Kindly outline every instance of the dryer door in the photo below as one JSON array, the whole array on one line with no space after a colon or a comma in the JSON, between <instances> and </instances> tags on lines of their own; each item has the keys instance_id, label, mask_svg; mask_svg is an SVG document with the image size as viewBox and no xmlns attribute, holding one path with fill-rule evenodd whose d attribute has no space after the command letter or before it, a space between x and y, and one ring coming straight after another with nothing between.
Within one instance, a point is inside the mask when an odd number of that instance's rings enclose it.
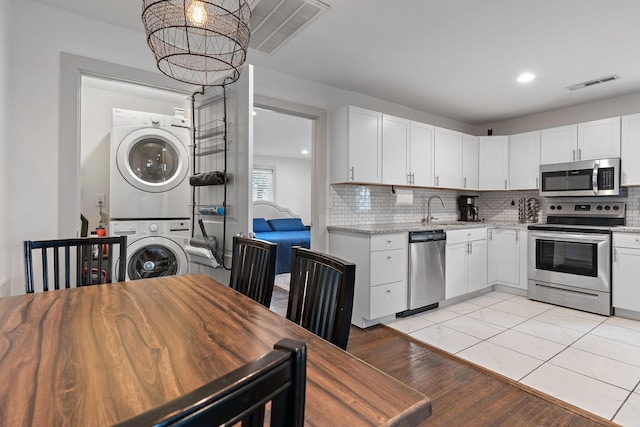
<instances>
[{"instance_id":1,"label":"dryer door","mask_svg":"<svg viewBox=\"0 0 640 427\"><path fill-rule=\"evenodd\" d=\"M177 186L186 178L189 168L189 161L188 152L184 144L176 136L162 129L147 128L134 131L125 137L118 146L116 157L117 168L124 179L130 184L139 190L156 193L169 191Z\"/></svg>"},{"instance_id":2,"label":"dryer door","mask_svg":"<svg viewBox=\"0 0 640 427\"><path fill-rule=\"evenodd\" d=\"M146 237L129 244L127 250L127 264L126 268L127 280L133 280L163 276L179 275L186 274L188 269L188 262L186 254L183 248L173 240L165 237Z\"/></svg>"}]
</instances>

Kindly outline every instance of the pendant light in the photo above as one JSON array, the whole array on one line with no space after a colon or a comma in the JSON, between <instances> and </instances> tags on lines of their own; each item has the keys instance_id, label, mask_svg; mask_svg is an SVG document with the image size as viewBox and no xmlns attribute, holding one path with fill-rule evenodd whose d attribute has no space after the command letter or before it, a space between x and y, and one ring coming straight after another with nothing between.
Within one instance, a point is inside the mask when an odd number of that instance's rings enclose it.
<instances>
[{"instance_id":1,"label":"pendant light","mask_svg":"<svg viewBox=\"0 0 640 427\"><path fill-rule=\"evenodd\" d=\"M247 0L143 0L142 20L145 28L148 44L155 56L159 70L171 78L187 83L203 86L232 83L238 79L246 57L250 34L250 19L251 11Z\"/></svg>"}]
</instances>

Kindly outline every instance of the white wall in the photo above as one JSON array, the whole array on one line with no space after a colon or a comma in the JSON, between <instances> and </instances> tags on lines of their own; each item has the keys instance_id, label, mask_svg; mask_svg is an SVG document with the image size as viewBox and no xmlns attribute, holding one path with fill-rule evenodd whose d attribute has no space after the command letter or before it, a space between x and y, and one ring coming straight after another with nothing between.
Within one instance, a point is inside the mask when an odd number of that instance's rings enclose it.
<instances>
[{"instance_id":1,"label":"white wall","mask_svg":"<svg viewBox=\"0 0 640 427\"><path fill-rule=\"evenodd\" d=\"M278 157L254 155L254 167L263 166L275 166L276 171L275 176L275 198L274 202L280 206L287 208L300 216L305 225L311 225L311 161L309 160Z\"/></svg>"},{"instance_id":2,"label":"white wall","mask_svg":"<svg viewBox=\"0 0 640 427\"><path fill-rule=\"evenodd\" d=\"M105 194L106 202L103 213L109 214L110 170L110 141L112 108L119 108L168 115L174 115L173 108L183 108L190 118L190 105L187 99L188 95L135 84L113 81L90 77L82 77L81 106L81 212L89 219L89 230L95 229L100 222L99 209L96 205L96 193ZM104 223L107 227L108 218Z\"/></svg>"},{"instance_id":3,"label":"white wall","mask_svg":"<svg viewBox=\"0 0 640 427\"><path fill-rule=\"evenodd\" d=\"M556 110L549 111L500 122L491 123L478 127L476 135L487 135L487 129L493 129L493 135L506 135L543 129L600 119L638 113L640 112L640 93L628 94L630 95L621 96ZM586 88L581 90L590 90Z\"/></svg>"},{"instance_id":4,"label":"white wall","mask_svg":"<svg viewBox=\"0 0 640 427\"><path fill-rule=\"evenodd\" d=\"M8 100L9 96L8 75L8 57L9 37L11 29L10 18L11 3L6 1L0 1L0 59L0 103L0 296L4 296L8 295L10 291L9 287L8 254L11 247L8 241L8 232L9 226L8 219L9 207L8 200L9 176L7 168L8 160L7 160L9 141L7 129L8 122L6 117L9 106Z\"/></svg>"},{"instance_id":5,"label":"white wall","mask_svg":"<svg viewBox=\"0 0 640 427\"><path fill-rule=\"evenodd\" d=\"M407 107L355 92L345 90L304 79L276 71L256 66L255 71L255 92L260 95L272 97L325 109L330 112L345 105L354 105L413 120L467 133L474 133L478 127L443 117L415 110Z\"/></svg>"}]
</instances>

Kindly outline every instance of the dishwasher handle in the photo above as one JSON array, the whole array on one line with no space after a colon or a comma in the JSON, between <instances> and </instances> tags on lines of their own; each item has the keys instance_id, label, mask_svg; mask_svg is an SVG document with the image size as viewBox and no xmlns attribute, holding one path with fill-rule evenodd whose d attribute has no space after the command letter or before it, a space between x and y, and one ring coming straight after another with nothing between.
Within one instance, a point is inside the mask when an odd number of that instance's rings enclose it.
<instances>
[{"instance_id":1,"label":"dishwasher handle","mask_svg":"<svg viewBox=\"0 0 640 427\"><path fill-rule=\"evenodd\" d=\"M423 231L409 232L409 244L414 243L434 241L446 240L446 234L444 230L431 230L429 231Z\"/></svg>"}]
</instances>

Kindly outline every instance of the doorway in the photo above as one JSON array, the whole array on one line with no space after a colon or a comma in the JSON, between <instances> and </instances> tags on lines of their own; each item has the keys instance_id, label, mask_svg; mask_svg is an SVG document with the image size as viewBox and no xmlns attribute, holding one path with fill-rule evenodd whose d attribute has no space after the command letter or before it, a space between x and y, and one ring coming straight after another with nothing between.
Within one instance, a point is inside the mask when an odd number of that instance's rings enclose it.
<instances>
[{"instance_id":1,"label":"doorway","mask_svg":"<svg viewBox=\"0 0 640 427\"><path fill-rule=\"evenodd\" d=\"M314 119L285 112L276 111L262 107L254 107L253 117L254 123L253 190L253 201L263 200L272 202L283 208L289 209L300 217L305 225L311 225L312 163L312 152Z\"/></svg>"},{"instance_id":2,"label":"doorway","mask_svg":"<svg viewBox=\"0 0 640 427\"><path fill-rule=\"evenodd\" d=\"M112 108L117 108L171 116L175 114L174 107L184 110L186 117L190 117L188 93L175 91L105 78L83 75L81 79L80 139L81 195L81 213L89 220L89 230L93 230L99 225L108 227L110 215L110 172L114 165L110 160Z\"/></svg>"}]
</instances>

